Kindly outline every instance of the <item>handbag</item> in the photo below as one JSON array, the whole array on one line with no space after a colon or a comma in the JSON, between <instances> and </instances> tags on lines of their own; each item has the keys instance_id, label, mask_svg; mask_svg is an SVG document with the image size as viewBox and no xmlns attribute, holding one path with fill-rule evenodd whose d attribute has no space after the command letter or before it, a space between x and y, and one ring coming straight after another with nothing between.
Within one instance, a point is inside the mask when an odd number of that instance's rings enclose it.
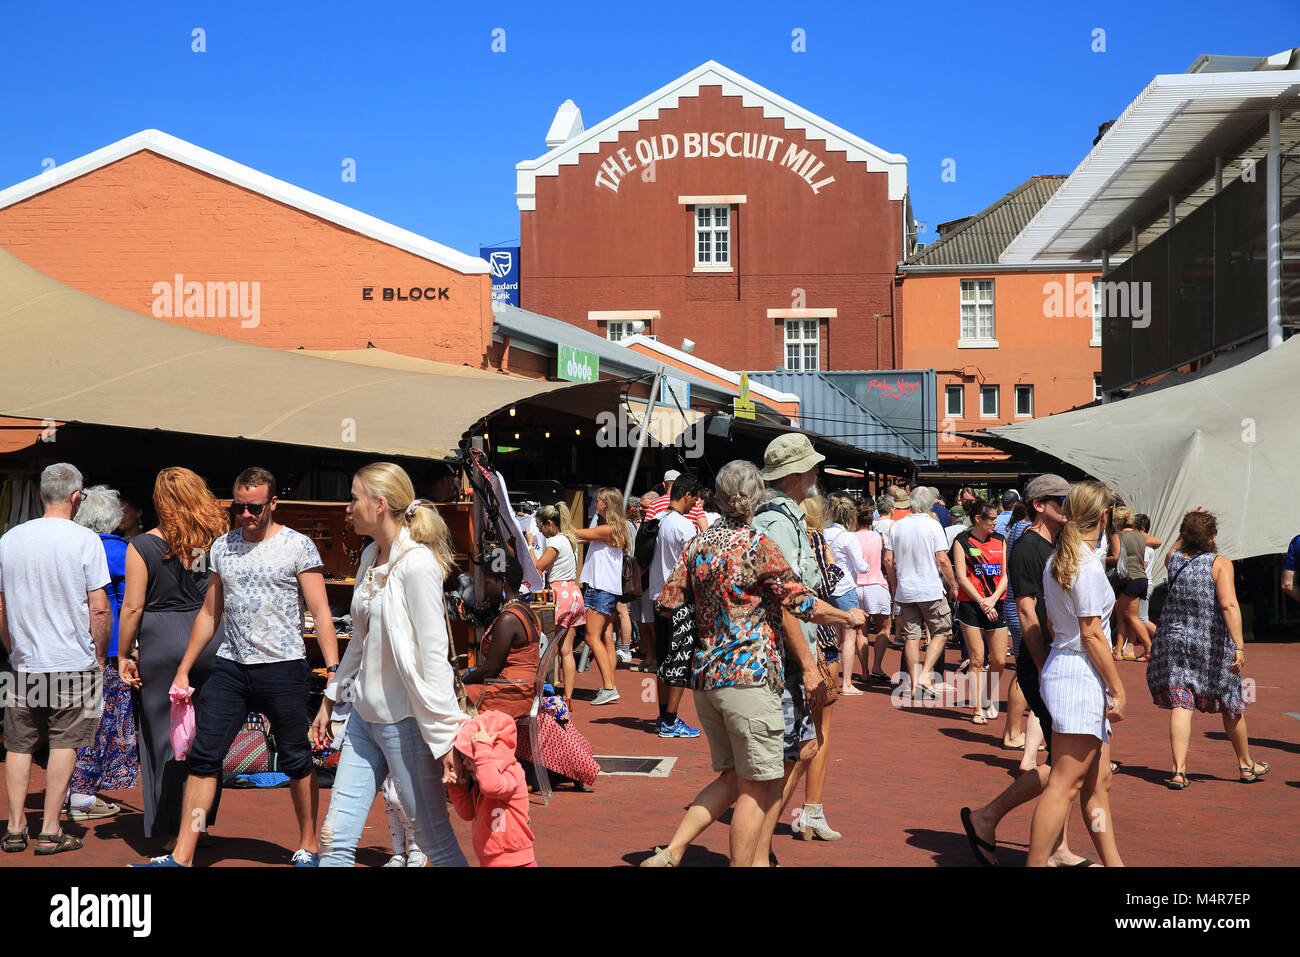
<instances>
[{"instance_id":1,"label":"handbag","mask_svg":"<svg viewBox=\"0 0 1300 957\"><path fill-rule=\"evenodd\" d=\"M622 567L622 596L625 601L638 599L643 595L642 569L635 555L631 551L624 553Z\"/></svg>"},{"instance_id":2,"label":"handbag","mask_svg":"<svg viewBox=\"0 0 1300 957\"><path fill-rule=\"evenodd\" d=\"M693 661L697 636L696 617L696 607L690 587L690 576L686 575L686 602L672 611L669 621L669 640L667 653L660 663L657 673L659 678L668 686L686 688L692 686ZM681 559L689 569L694 561L696 544L694 540L687 548Z\"/></svg>"},{"instance_id":3,"label":"handbag","mask_svg":"<svg viewBox=\"0 0 1300 957\"><path fill-rule=\"evenodd\" d=\"M274 738L268 720L261 713L250 713L223 760L223 771L226 775L267 773L278 770L278 756Z\"/></svg>"}]
</instances>

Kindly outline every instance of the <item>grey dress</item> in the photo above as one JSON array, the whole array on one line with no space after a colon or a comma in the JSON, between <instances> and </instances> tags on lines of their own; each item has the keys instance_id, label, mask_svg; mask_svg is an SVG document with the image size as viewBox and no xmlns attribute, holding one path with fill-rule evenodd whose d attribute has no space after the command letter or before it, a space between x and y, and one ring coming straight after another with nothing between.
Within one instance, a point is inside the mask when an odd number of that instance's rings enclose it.
<instances>
[{"instance_id":1,"label":"grey dress","mask_svg":"<svg viewBox=\"0 0 1300 957\"><path fill-rule=\"evenodd\" d=\"M170 739L171 683L187 647L191 629L206 594L210 572L196 573L185 569L175 557L163 558L167 544L156 535L142 534L130 541L145 563L148 571L146 599L137 640L141 684L135 708L143 797L145 837L167 839L177 834L181 823L183 789L188 772L187 763L175 761ZM222 639L220 624L215 635L191 671L190 679L197 702ZM217 794L206 824L214 824L221 792L219 779Z\"/></svg>"}]
</instances>

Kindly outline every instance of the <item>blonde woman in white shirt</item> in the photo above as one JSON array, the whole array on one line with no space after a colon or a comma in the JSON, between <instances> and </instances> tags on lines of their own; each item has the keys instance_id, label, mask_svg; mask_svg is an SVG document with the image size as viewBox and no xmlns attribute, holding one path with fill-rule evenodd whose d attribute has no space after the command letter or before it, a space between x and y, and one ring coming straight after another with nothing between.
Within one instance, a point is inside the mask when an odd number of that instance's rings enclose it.
<instances>
[{"instance_id":1,"label":"blonde woman in white shirt","mask_svg":"<svg viewBox=\"0 0 1300 957\"><path fill-rule=\"evenodd\" d=\"M1080 809L1104 866L1124 866L1116 847L1115 826L1109 803L1110 771L1110 723L1123 720L1127 699L1111 650L1109 627L1115 597L1094 544L1106 527L1106 511L1113 497L1104 484L1089 481L1074 484L1061 507L1067 520L1043 575L1044 601L1051 630L1051 648L1040 675L1040 694L1052 717L1052 767L1048 782L1033 815L1027 865L1046 866L1065 823L1071 801L1080 797Z\"/></svg>"},{"instance_id":2,"label":"blonde woman in white shirt","mask_svg":"<svg viewBox=\"0 0 1300 957\"><path fill-rule=\"evenodd\" d=\"M381 782L390 774L401 804L412 820L416 842L433 866L468 866L448 819L444 782L450 778L452 742L464 719L456 700L443 597L443 581L453 567L449 530L431 501L415 498L412 483L404 470L392 463L375 463L360 470L353 479L348 515L357 533L375 539L362 553L352 602L353 636L311 730L318 744L327 743L334 702L345 700L353 703L321 839L321 866L352 866L359 838Z\"/></svg>"}]
</instances>

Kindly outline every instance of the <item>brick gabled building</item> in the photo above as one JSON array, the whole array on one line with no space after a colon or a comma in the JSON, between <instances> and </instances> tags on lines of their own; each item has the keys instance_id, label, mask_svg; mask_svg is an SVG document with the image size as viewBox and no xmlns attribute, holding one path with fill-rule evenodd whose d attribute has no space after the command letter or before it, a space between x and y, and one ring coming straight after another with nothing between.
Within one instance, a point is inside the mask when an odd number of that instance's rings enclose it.
<instances>
[{"instance_id":1,"label":"brick gabled building","mask_svg":"<svg viewBox=\"0 0 1300 957\"><path fill-rule=\"evenodd\" d=\"M889 153L711 61L593 127L584 130L579 109L569 100L561 107L547 137L547 154L517 166L521 235L520 301L526 309L559 318L617 341L639 330L675 347L685 339L694 341L696 356L734 370L894 368L899 360L893 276L912 239L905 156Z\"/></svg>"}]
</instances>

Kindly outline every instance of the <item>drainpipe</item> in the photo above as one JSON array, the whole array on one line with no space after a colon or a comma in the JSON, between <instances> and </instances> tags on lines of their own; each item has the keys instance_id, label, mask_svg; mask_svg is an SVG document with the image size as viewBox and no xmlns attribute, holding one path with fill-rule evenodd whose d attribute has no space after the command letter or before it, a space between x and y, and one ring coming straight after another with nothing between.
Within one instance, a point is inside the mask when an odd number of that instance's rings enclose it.
<instances>
[{"instance_id":1,"label":"drainpipe","mask_svg":"<svg viewBox=\"0 0 1300 957\"><path fill-rule=\"evenodd\" d=\"M1281 312L1282 302L1280 205L1280 110L1272 108L1269 112L1269 145L1267 157L1266 232L1267 322L1267 348L1271 350L1281 345L1283 341Z\"/></svg>"}]
</instances>

